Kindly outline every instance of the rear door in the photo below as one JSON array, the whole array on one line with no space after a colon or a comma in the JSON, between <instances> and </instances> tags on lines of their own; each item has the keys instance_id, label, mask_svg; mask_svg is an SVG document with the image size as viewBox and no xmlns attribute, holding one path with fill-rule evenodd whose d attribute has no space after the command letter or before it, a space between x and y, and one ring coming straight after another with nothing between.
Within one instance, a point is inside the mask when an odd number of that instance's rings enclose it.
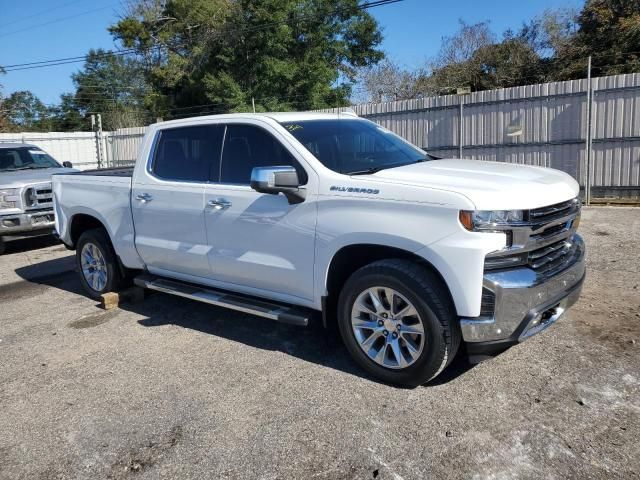
<instances>
[{"instance_id":1,"label":"rear door","mask_svg":"<svg viewBox=\"0 0 640 480\"><path fill-rule=\"evenodd\" d=\"M220 173L220 181L210 183L205 190L205 221L210 249L208 254L214 280L222 287L254 294L266 293L272 297L277 294L311 300L313 296L313 274L315 237L317 176L314 171L296 158L296 152L284 143L278 132L248 121L241 123L227 123ZM263 166L294 166L307 191L307 197L303 203L290 205L285 196L258 193L249 186L252 168Z\"/></svg>"},{"instance_id":2,"label":"rear door","mask_svg":"<svg viewBox=\"0 0 640 480\"><path fill-rule=\"evenodd\" d=\"M139 254L151 272L165 275L206 277L211 276L208 261L208 247L204 219L204 197L205 187L212 175L218 175L224 126L212 124L201 124L192 126L163 129L158 132L146 169L136 176L132 191L132 209L135 227L136 245Z\"/></svg>"}]
</instances>

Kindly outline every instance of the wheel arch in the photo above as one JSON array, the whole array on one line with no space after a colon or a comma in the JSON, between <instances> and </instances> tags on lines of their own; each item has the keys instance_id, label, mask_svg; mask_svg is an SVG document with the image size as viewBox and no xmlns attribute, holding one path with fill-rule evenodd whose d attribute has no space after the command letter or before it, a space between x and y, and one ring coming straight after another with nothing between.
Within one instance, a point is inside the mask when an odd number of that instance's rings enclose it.
<instances>
[{"instance_id":1,"label":"wheel arch","mask_svg":"<svg viewBox=\"0 0 640 480\"><path fill-rule=\"evenodd\" d=\"M75 247L81 235L88 230L96 228L103 228L107 234L113 246L113 240L112 240L108 230L103 222L95 216L85 213L76 213L70 220L69 225L69 237L71 241L70 247L76 248Z\"/></svg>"},{"instance_id":2,"label":"wheel arch","mask_svg":"<svg viewBox=\"0 0 640 480\"><path fill-rule=\"evenodd\" d=\"M436 267L424 258L410 251L401 248L378 244L359 243L344 246L335 253L329 263L325 279L325 294L322 299L322 315L324 328L335 328L337 316L337 300L342 287L350 276L359 269L373 262L386 259L404 259L413 261L434 273L440 280L447 293L452 304L455 305L448 284Z\"/></svg>"}]
</instances>

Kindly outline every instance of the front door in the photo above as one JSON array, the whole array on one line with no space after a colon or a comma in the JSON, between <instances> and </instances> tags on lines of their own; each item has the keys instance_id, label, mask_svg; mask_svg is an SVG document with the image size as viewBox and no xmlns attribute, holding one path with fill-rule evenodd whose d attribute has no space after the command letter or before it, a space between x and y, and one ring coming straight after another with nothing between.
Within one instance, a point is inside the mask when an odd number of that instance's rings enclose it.
<instances>
[{"instance_id":1,"label":"front door","mask_svg":"<svg viewBox=\"0 0 640 480\"><path fill-rule=\"evenodd\" d=\"M205 186L213 174L217 175L224 127L215 125L200 125L186 127L163 129L158 133L151 161L144 173L137 175L132 191L132 208L135 227L135 241L137 250L150 272L164 275L209 277L208 247L204 219L204 200Z\"/></svg>"},{"instance_id":2,"label":"front door","mask_svg":"<svg viewBox=\"0 0 640 480\"><path fill-rule=\"evenodd\" d=\"M214 279L224 287L257 295L268 292L310 300L313 298L313 279L315 228L317 215L315 197L312 193L317 180L312 169L305 170L294 157L294 153L282 144L275 134L260 126L248 124L232 123L227 125L223 149L219 183L211 183L205 187L205 221L210 248L209 259ZM252 168L259 166L295 166L302 182L307 184L307 200L292 206L283 195L260 194L249 187Z\"/></svg>"}]
</instances>

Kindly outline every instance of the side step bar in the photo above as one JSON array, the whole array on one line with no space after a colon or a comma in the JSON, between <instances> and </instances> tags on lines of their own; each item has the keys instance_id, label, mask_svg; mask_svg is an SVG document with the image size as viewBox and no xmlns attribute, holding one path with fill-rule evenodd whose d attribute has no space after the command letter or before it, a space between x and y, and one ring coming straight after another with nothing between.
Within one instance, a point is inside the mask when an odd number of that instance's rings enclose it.
<instances>
[{"instance_id":1,"label":"side step bar","mask_svg":"<svg viewBox=\"0 0 640 480\"><path fill-rule=\"evenodd\" d=\"M303 309L270 302L245 296L199 286L179 281L148 275L140 275L133 280L135 284L140 287L182 297L201 302L226 308L258 316L272 320L293 325L308 326L311 312Z\"/></svg>"}]
</instances>

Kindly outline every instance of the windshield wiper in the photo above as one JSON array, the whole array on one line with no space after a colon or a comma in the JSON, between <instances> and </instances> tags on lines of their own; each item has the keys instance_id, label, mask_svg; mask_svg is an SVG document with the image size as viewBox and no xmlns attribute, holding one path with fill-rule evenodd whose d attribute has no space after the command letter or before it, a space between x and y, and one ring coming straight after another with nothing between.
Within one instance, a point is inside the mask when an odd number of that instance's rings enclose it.
<instances>
[{"instance_id":1,"label":"windshield wiper","mask_svg":"<svg viewBox=\"0 0 640 480\"><path fill-rule=\"evenodd\" d=\"M382 166L378 166L376 167L372 167L368 169L361 170L349 172L346 172L347 175L362 175L373 174L387 168L393 168L389 166L384 167Z\"/></svg>"},{"instance_id":2,"label":"windshield wiper","mask_svg":"<svg viewBox=\"0 0 640 480\"><path fill-rule=\"evenodd\" d=\"M378 166L367 169L356 171L350 172L345 173L351 175L362 175L373 174L385 169L389 169L394 168L401 167L418 163L429 161L426 157L425 158L419 159L410 163L406 163L391 165Z\"/></svg>"}]
</instances>

